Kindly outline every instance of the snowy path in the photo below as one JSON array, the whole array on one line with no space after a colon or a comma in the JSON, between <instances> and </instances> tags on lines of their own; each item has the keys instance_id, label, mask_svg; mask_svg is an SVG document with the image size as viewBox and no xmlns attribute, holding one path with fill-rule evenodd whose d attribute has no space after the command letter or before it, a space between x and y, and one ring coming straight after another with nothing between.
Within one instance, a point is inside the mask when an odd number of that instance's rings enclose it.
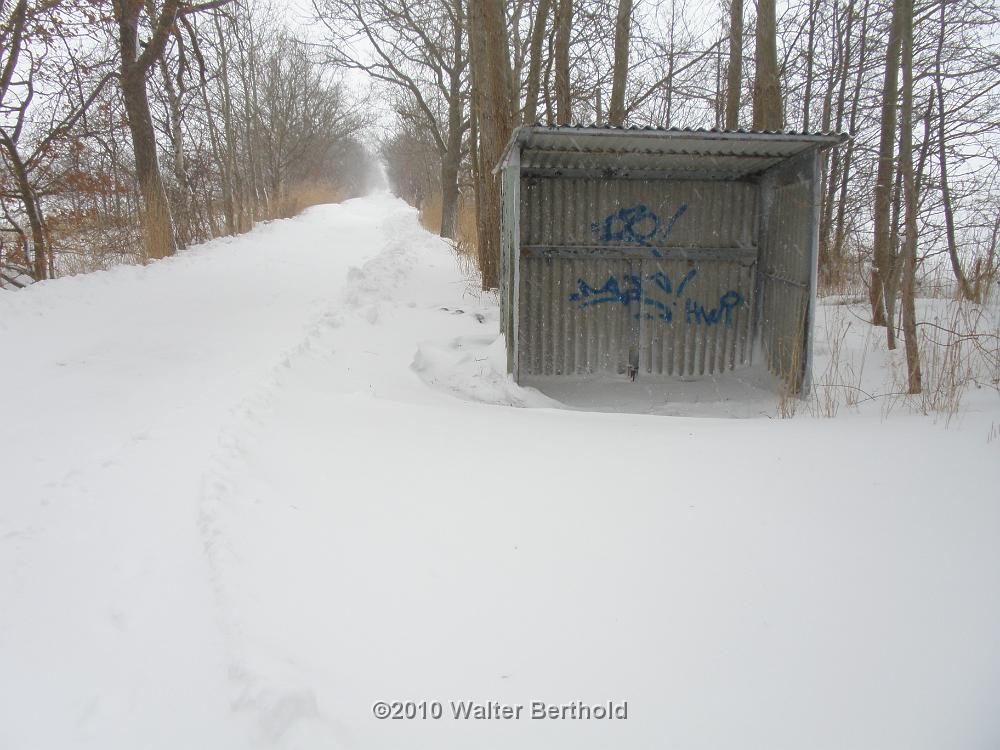
<instances>
[{"instance_id":1,"label":"snowy path","mask_svg":"<svg viewBox=\"0 0 1000 750\"><path fill-rule=\"evenodd\" d=\"M20 393L0 421L0 602L0 748L498 747L988 748L1000 739L1000 461L982 420L949 431L917 418L770 421L665 418L500 406L482 402L545 404L544 398L508 385L476 354L496 335L495 308L470 296L447 248L419 229L413 211L385 195L329 206L148 268L64 280L0 298L0 351L18 356L0 372L4 393ZM450 700L517 704L628 701L628 720L454 720ZM442 701L441 720L379 721L371 713L375 700ZM909 475L885 477L881 467L907 464L922 455Z\"/></svg>"},{"instance_id":2,"label":"snowy path","mask_svg":"<svg viewBox=\"0 0 1000 750\"><path fill-rule=\"evenodd\" d=\"M330 296L341 287L348 268L380 248L383 217L391 200L315 208L304 219L273 223L239 239L222 241L147 268L130 267L38 285L28 293L0 295L0 349L3 353L2 391L7 397L0 423L2 495L0 514L0 747L238 747L243 740L222 717L230 711L226 650L198 525L203 482L224 424L328 306Z\"/></svg>"}]
</instances>

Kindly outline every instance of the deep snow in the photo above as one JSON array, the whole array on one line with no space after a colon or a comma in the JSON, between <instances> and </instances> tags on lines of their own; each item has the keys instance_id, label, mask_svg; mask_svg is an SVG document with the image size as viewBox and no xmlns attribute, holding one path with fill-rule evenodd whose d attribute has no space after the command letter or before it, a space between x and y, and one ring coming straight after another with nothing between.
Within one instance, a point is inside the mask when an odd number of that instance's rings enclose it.
<instances>
[{"instance_id":1,"label":"deep snow","mask_svg":"<svg viewBox=\"0 0 1000 750\"><path fill-rule=\"evenodd\" d=\"M516 387L500 372L495 305L471 292L448 247L419 228L414 210L384 193L257 228L245 237L209 243L165 262L49 282L0 296L0 385L6 401L0 431L0 748L536 748L995 748L1000 741L1000 440L990 440L1000 409L987 396L948 427L929 418L863 412L834 419L743 419L669 417L570 410L538 391ZM454 720L450 700L517 704L628 701L627 720ZM442 701L440 720L377 720L371 710L375 700Z\"/></svg>"}]
</instances>

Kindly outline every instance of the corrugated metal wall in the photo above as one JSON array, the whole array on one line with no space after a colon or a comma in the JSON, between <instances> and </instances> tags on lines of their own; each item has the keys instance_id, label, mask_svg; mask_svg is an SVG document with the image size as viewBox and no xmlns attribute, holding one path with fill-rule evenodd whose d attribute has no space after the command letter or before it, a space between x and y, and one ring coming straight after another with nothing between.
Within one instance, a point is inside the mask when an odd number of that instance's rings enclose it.
<instances>
[{"instance_id":1,"label":"corrugated metal wall","mask_svg":"<svg viewBox=\"0 0 1000 750\"><path fill-rule=\"evenodd\" d=\"M622 209L644 206L660 220L659 230L648 242L654 246L689 247L752 247L756 240L756 186L747 182L646 180L557 177L524 177L521 182L521 246L553 245L558 246L636 246L632 234L617 239L607 233L607 219ZM645 234L653 224L641 223L637 234ZM670 224L682 205L688 207ZM620 229L618 222L612 220L612 230Z\"/></svg>"},{"instance_id":2,"label":"corrugated metal wall","mask_svg":"<svg viewBox=\"0 0 1000 750\"><path fill-rule=\"evenodd\" d=\"M607 180L599 177L525 177L521 179L518 333L519 376L605 373L625 376L632 368L640 374L697 376L748 365L751 360L757 235L758 186L753 182L725 181Z\"/></svg>"},{"instance_id":3,"label":"corrugated metal wall","mask_svg":"<svg viewBox=\"0 0 1000 750\"><path fill-rule=\"evenodd\" d=\"M814 154L810 153L804 157L791 160L768 176L762 187L764 198L763 226L760 259L760 323L759 328L764 359L770 371L784 380L792 393L800 390L810 357L811 339L810 303L815 292L813 286L816 221L816 198L813 184Z\"/></svg>"},{"instance_id":4,"label":"corrugated metal wall","mask_svg":"<svg viewBox=\"0 0 1000 750\"><path fill-rule=\"evenodd\" d=\"M513 159L503 168L501 175L501 250L499 282L501 322L501 331L505 336L507 356L507 370L514 372L515 355L515 335L516 269L517 238L519 231L519 210L520 170L516 153Z\"/></svg>"},{"instance_id":5,"label":"corrugated metal wall","mask_svg":"<svg viewBox=\"0 0 1000 750\"><path fill-rule=\"evenodd\" d=\"M754 287L754 266L752 257L727 261L720 260L697 263L686 261L667 262L646 260L642 262L644 277L663 272L671 279L682 279L693 270L698 273L686 287L690 292L683 305L677 300L670 323L655 315L643 314L640 318L640 373L689 376L709 375L750 364L752 348L752 324L751 291ZM731 295L734 290L742 299L734 304ZM715 322L709 319L714 314Z\"/></svg>"}]
</instances>

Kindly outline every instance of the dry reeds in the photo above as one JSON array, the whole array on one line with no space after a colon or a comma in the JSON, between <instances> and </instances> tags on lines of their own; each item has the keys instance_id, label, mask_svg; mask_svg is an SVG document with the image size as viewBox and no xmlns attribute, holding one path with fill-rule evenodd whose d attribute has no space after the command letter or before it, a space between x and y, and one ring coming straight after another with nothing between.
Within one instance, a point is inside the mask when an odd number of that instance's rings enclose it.
<instances>
[{"instance_id":1,"label":"dry reeds","mask_svg":"<svg viewBox=\"0 0 1000 750\"><path fill-rule=\"evenodd\" d=\"M459 202L456 217L455 230L455 238L450 241L456 253L459 268L466 278L478 277L480 273L477 246L477 221L474 203L462 197ZM436 234L440 232L442 209L442 199L440 193L435 192L422 201L419 212L419 219L422 226L429 231Z\"/></svg>"},{"instance_id":2,"label":"dry reeds","mask_svg":"<svg viewBox=\"0 0 1000 750\"><path fill-rule=\"evenodd\" d=\"M316 205L342 202L347 196L343 190L324 182L298 182L282 190L281 195L273 207L271 218L290 218L297 215L307 208Z\"/></svg>"}]
</instances>

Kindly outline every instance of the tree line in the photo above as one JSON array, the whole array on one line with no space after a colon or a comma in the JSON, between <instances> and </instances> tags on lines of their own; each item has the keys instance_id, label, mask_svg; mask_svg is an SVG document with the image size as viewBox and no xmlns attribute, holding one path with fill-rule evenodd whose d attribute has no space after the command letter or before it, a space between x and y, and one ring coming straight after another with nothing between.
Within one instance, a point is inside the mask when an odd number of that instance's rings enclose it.
<instances>
[{"instance_id":1,"label":"tree line","mask_svg":"<svg viewBox=\"0 0 1000 750\"><path fill-rule=\"evenodd\" d=\"M285 27L284 8L243 0L0 0L0 283L11 288L76 271L169 256L182 247L217 236L247 231L256 221L292 215L306 205L362 192L371 174L370 158L358 139L369 119L322 63Z\"/></svg>"}]
</instances>

